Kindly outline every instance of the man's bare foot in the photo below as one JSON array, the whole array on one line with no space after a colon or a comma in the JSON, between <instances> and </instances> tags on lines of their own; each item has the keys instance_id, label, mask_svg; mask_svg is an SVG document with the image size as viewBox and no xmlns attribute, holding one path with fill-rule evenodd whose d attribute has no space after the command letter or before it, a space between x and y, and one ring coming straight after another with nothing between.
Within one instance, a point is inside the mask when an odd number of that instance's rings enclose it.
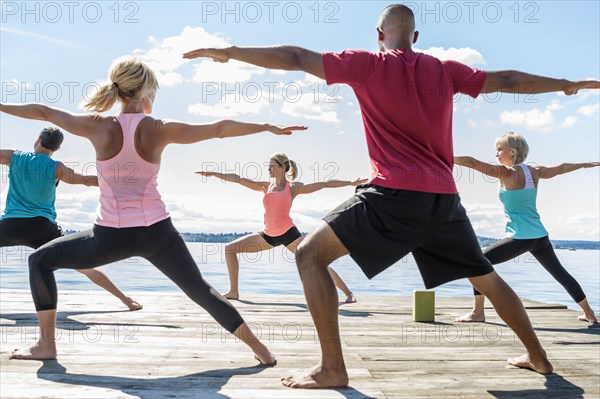
<instances>
[{"instance_id":1,"label":"man's bare foot","mask_svg":"<svg viewBox=\"0 0 600 399\"><path fill-rule=\"evenodd\" d=\"M239 300L239 292L234 292L230 291L222 295L227 299L230 300Z\"/></svg>"},{"instance_id":2,"label":"man's bare foot","mask_svg":"<svg viewBox=\"0 0 600 399\"><path fill-rule=\"evenodd\" d=\"M296 388L316 389L323 388L339 388L348 386L349 380L347 373L345 369L336 372L331 370L324 369L320 364L295 376L283 377L281 379L282 384L287 387Z\"/></svg>"},{"instance_id":3,"label":"man's bare foot","mask_svg":"<svg viewBox=\"0 0 600 399\"><path fill-rule=\"evenodd\" d=\"M28 348L20 349L15 349L9 357L9 359L32 360L56 360L57 356L57 352L55 344L47 343L41 343L39 342L34 345Z\"/></svg>"},{"instance_id":4,"label":"man's bare foot","mask_svg":"<svg viewBox=\"0 0 600 399\"><path fill-rule=\"evenodd\" d=\"M592 314L593 315L588 315L584 314L584 315L577 316L580 321L585 321L594 324L594 323L598 323L598 319Z\"/></svg>"},{"instance_id":5,"label":"man's bare foot","mask_svg":"<svg viewBox=\"0 0 600 399\"><path fill-rule=\"evenodd\" d=\"M129 297L125 297L127 298L122 302L129 308L130 311L135 311L140 310L144 307L136 301Z\"/></svg>"},{"instance_id":6,"label":"man's bare foot","mask_svg":"<svg viewBox=\"0 0 600 399\"><path fill-rule=\"evenodd\" d=\"M350 295L348 295L344 303L355 303L357 302L357 298L353 295L355 294L350 293Z\"/></svg>"},{"instance_id":7,"label":"man's bare foot","mask_svg":"<svg viewBox=\"0 0 600 399\"><path fill-rule=\"evenodd\" d=\"M553 371L553 367L550 362L546 359L541 360L535 364L531 361L528 354L525 354L515 358L509 358L508 363L513 366L523 368L530 369L541 374L551 374Z\"/></svg>"},{"instance_id":8,"label":"man's bare foot","mask_svg":"<svg viewBox=\"0 0 600 399\"><path fill-rule=\"evenodd\" d=\"M474 312L476 311L472 311L462 316L454 318L454 322L485 322L485 317L484 313Z\"/></svg>"}]
</instances>

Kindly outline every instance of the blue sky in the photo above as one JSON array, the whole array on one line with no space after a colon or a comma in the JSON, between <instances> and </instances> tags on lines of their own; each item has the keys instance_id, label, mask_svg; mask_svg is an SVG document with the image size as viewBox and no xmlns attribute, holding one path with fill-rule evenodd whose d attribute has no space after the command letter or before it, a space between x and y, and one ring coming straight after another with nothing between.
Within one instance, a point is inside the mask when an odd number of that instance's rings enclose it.
<instances>
[{"instance_id":1,"label":"blue sky","mask_svg":"<svg viewBox=\"0 0 600 399\"><path fill-rule=\"evenodd\" d=\"M346 87L327 87L322 81L299 72L285 73L232 63L225 65L206 60L183 61L182 52L203 46L296 44L317 51L340 51L347 48L377 50L375 27L378 15L388 3L371 1L175 2L1 2L0 39L2 102L45 102L77 113L89 89L106 79L110 64L117 58L133 54L147 61L158 73L161 83L153 116L199 123L223 119L309 125L309 130L284 138L265 133L248 137L169 147L164 154L159 186L177 227L183 231L256 231L262 229L262 195L239 186L201 178L192 171L210 168L239 173L249 178L267 178L266 164L271 153L283 151L302 166L301 181L366 177L371 174L355 95ZM600 78L599 1L487 2L420 2L406 2L415 11L420 38L415 48L443 58L457 59L474 67L491 70L516 69L536 74L573 79ZM456 97L454 125L455 153L495 162L494 139L510 129L526 136L531 148L529 162L550 166L565 162L600 161L600 117L598 93L582 92L574 98L555 93L536 96L491 95L474 100ZM553 239L600 239L600 169L586 169L540 183L538 206L542 219ZM459 191L478 235L502 237L505 222L497 195L497 182L456 168ZM93 223L98 193L95 189L60 184L57 202L60 223L66 228L85 229ZM302 231L311 231L322 216L353 193L352 188L338 188L296 198L291 215ZM29 150L43 124L0 114L0 147ZM55 157L83 172L94 173L92 146L85 140L70 135ZM6 168L2 169L2 202L6 195Z\"/></svg>"}]
</instances>

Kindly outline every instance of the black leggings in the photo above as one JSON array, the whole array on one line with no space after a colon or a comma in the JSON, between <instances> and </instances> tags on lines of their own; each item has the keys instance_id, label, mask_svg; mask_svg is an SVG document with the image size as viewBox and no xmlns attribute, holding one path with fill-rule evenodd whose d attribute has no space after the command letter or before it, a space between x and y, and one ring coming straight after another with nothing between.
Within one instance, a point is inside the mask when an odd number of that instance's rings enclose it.
<instances>
[{"instance_id":1,"label":"black leggings","mask_svg":"<svg viewBox=\"0 0 600 399\"><path fill-rule=\"evenodd\" d=\"M14 246L21 245L36 249L54 239L63 236L63 232L60 226L51 222L46 217L33 217L31 218L5 218L0 220L0 247Z\"/></svg>"},{"instance_id":2,"label":"black leggings","mask_svg":"<svg viewBox=\"0 0 600 399\"><path fill-rule=\"evenodd\" d=\"M506 238L488 247L484 252L485 257L494 265L513 259L526 252L530 252L543 267L550 273L553 278L563 286L577 304L586 298L586 297L580 285L568 272L561 264L555 253L548 236L535 239L518 239ZM474 295L481 295L481 293L474 288Z\"/></svg>"},{"instance_id":3,"label":"black leggings","mask_svg":"<svg viewBox=\"0 0 600 399\"><path fill-rule=\"evenodd\" d=\"M57 239L41 247L29 256L30 286L36 310L40 311L57 309L57 289L53 271L59 269L90 269L135 256L144 257L170 279L191 299L202 307L222 326L230 332L235 331L244 321L235 308L204 280L196 264L182 238L172 224L169 218L148 227L112 228L94 225L93 229Z\"/></svg>"}]
</instances>

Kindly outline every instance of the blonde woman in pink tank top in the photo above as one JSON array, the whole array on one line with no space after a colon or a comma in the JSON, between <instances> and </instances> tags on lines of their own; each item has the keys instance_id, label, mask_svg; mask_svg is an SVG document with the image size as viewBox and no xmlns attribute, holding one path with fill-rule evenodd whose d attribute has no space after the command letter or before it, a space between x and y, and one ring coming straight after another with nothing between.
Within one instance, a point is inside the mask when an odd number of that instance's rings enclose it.
<instances>
[{"instance_id":1,"label":"blonde woman in pink tank top","mask_svg":"<svg viewBox=\"0 0 600 399\"><path fill-rule=\"evenodd\" d=\"M34 252L29 258L31 290L39 321L40 337L35 346L11 352L12 359L57 359L55 326L56 322L57 290L54 275L55 269L89 269L134 256L144 257L182 289L187 296L206 310L222 326L250 347L258 361L266 365L275 365L275 357L256 337L233 306L205 281L182 238L174 227L158 190L156 182L163 150L170 144L190 144L209 139L242 136L265 131L280 135L307 128L300 126L278 127L268 124L255 124L232 121L222 121L210 124L190 124L178 122L168 122L150 117L158 85L154 72L139 60L129 59L115 64L110 71L109 83L103 86L85 106L95 114L78 115L39 104L0 104L0 111L23 118L49 121L69 132L88 139L94 146L99 174L100 202L97 219L92 229L55 240ZM121 104L121 113L116 116L102 116L95 113L109 110L118 100Z\"/></svg>"},{"instance_id":2,"label":"blonde woman in pink tank top","mask_svg":"<svg viewBox=\"0 0 600 399\"><path fill-rule=\"evenodd\" d=\"M238 174L203 171L195 172L204 176L215 176L225 181L238 183L250 189L264 193L263 202L265 211L264 216L264 230L259 233L254 233L240 238L230 243L225 246L226 261L230 280L230 291L223 295L228 299L239 300L239 261L237 255L241 253L257 253L281 245L285 246L293 254L303 238L299 230L293 223L289 214L293 201L297 195L312 193L325 188L356 186L365 183L368 179L359 179L352 181L331 180L307 184L299 182L292 182L297 176L297 165L283 153L277 153L271 156L269 163L269 175L274 181L256 181L240 177ZM356 298L341 278L330 266L328 270L337 288L341 290L346 297L344 303L350 303L356 302Z\"/></svg>"}]
</instances>

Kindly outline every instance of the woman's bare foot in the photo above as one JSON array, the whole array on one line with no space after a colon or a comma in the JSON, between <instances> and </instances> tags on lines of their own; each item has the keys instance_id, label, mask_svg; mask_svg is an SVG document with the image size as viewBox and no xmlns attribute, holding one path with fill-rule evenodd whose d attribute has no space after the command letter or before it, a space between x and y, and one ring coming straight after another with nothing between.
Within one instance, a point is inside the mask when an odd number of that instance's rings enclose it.
<instances>
[{"instance_id":1,"label":"woman's bare foot","mask_svg":"<svg viewBox=\"0 0 600 399\"><path fill-rule=\"evenodd\" d=\"M546 359L542 359L535 363L530 360L529 354L525 354L515 358L509 358L508 363L513 366L523 368L530 369L541 374L551 374L553 371L553 367L550 362Z\"/></svg>"},{"instance_id":2,"label":"woman's bare foot","mask_svg":"<svg viewBox=\"0 0 600 399\"><path fill-rule=\"evenodd\" d=\"M259 361L261 364L262 365L266 367L273 367L277 365L277 361L274 356L271 355L272 362L266 363L262 360L256 355L255 354L255 359Z\"/></svg>"},{"instance_id":3,"label":"woman's bare foot","mask_svg":"<svg viewBox=\"0 0 600 399\"><path fill-rule=\"evenodd\" d=\"M143 307L144 306L138 303L138 302L134 300L130 297L126 297L122 302L128 307L130 311L134 311L141 310Z\"/></svg>"},{"instance_id":4,"label":"woman's bare foot","mask_svg":"<svg viewBox=\"0 0 600 399\"><path fill-rule=\"evenodd\" d=\"M578 316L578 319L581 321L585 321L594 324L594 323L598 323L598 319L596 318L594 314L589 315L586 314Z\"/></svg>"},{"instance_id":5,"label":"woman's bare foot","mask_svg":"<svg viewBox=\"0 0 600 399\"><path fill-rule=\"evenodd\" d=\"M52 343L39 341L35 344L28 348L20 349L15 349L9 357L9 359L30 360L56 360L57 354L56 345Z\"/></svg>"},{"instance_id":6,"label":"woman's bare foot","mask_svg":"<svg viewBox=\"0 0 600 399\"><path fill-rule=\"evenodd\" d=\"M462 316L454 318L455 323L456 322L485 322L485 316L483 312L478 312L474 310L472 310L472 311Z\"/></svg>"},{"instance_id":7,"label":"woman's bare foot","mask_svg":"<svg viewBox=\"0 0 600 399\"><path fill-rule=\"evenodd\" d=\"M353 293L350 293L346 298L345 302L343 303L355 303L357 302L357 298L355 297Z\"/></svg>"},{"instance_id":8,"label":"woman's bare foot","mask_svg":"<svg viewBox=\"0 0 600 399\"><path fill-rule=\"evenodd\" d=\"M239 292L236 292L230 291L222 295L227 299L230 300L239 300Z\"/></svg>"},{"instance_id":9,"label":"woman's bare foot","mask_svg":"<svg viewBox=\"0 0 600 399\"><path fill-rule=\"evenodd\" d=\"M324 369L320 364L295 376L286 377L282 377L281 381L284 386L294 388L307 388L311 389L328 388L339 388L348 386L349 380L346 370L336 371Z\"/></svg>"},{"instance_id":10,"label":"woman's bare foot","mask_svg":"<svg viewBox=\"0 0 600 399\"><path fill-rule=\"evenodd\" d=\"M272 367L276 365L277 361L274 355L265 347L263 347L265 348L259 352L261 353L255 353L255 359L259 361L262 365Z\"/></svg>"}]
</instances>

